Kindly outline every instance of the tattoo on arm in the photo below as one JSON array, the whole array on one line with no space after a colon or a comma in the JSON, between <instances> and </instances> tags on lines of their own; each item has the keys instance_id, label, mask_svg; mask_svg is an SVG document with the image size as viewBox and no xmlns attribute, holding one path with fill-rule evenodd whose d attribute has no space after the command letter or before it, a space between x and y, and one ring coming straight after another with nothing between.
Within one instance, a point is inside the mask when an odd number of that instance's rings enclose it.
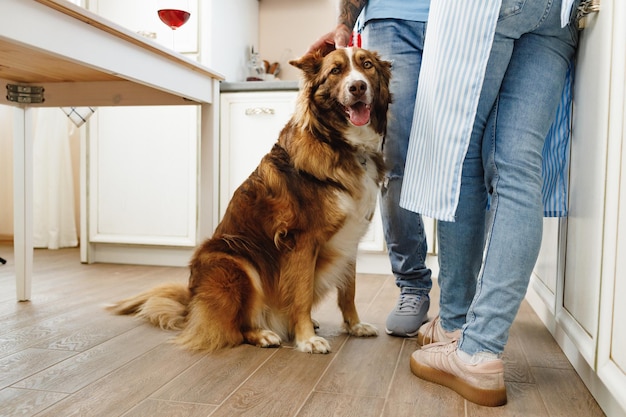
<instances>
[{"instance_id":1,"label":"tattoo on arm","mask_svg":"<svg viewBox=\"0 0 626 417\"><path fill-rule=\"evenodd\" d=\"M338 23L346 25L349 29L353 28L359 15L367 2L367 0L342 0L340 6L338 21Z\"/></svg>"}]
</instances>

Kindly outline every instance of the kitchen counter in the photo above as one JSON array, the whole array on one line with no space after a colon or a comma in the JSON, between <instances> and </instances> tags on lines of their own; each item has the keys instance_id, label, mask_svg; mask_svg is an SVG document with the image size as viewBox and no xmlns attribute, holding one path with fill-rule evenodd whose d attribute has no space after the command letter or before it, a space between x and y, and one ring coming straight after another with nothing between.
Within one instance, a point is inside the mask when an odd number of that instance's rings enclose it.
<instances>
[{"instance_id":1,"label":"kitchen counter","mask_svg":"<svg viewBox=\"0 0 626 417\"><path fill-rule=\"evenodd\" d=\"M299 89L299 81L293 80L284 80L279 81L257 81L235 82L220 82L220 92L242 92L265 91L293 91Z\"/></svg>"}]
</instances>

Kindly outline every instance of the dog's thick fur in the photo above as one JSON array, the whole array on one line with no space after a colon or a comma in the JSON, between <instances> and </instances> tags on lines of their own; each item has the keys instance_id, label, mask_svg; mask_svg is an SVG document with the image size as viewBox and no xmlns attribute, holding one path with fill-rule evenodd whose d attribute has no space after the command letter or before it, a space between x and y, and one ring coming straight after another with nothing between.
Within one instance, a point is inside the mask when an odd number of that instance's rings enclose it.
<instances>
[{"instance_id":1,"label":"dog's thick fur","mask_svg":"<svg viewBox=\"0 0 626 417\"><path fill-rule=\"evenodd\" d=\"M331 345L323 338L316 335L311 315L312 308L331 288L336 288L346 331L355 336L376 336L376 328L360 321L355 306L355 265L358 242L366 231L374 212L378 190L384 174L384 166L381 149L387 121L387 110L391 99L388 87L391 74L391 63L380 60L376 53L361 49L348 48L335 50L324 56L320 53L309 54L290 63L303 71L303 80L295 114L281 132L278 141L247 180L236 190L224 217L212 236L198 247L190 263L190 284L166 284L108 307L117 314L136 314L165 329L181 329L176 342L192 350L212 350L247 343L263 347L278 346L284 340L295 339L296 348L302 352L328 353Z\"/></svg>"}]
</instances>

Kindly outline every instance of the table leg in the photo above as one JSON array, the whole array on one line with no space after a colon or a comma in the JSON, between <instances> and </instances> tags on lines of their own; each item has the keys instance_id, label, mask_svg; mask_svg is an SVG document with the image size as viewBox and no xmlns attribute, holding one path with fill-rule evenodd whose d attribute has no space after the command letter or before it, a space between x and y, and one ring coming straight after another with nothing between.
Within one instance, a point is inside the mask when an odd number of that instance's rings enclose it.
<instances>
[{"instance_id":1,"label":"table leg","mask_svg":"<svg viewBox=\"0 0 626 417\"><path fill-rule=\"evenodd\" d=\"M34 109L26 108L16 108L14 112L14 257L16 280L16 291L18 301L28 301L31 296L31 284L33 268L33 138L33 125Z\"/></svg>"},{"instance_id":2,"label":"table leg","mask_svg":"<svg viewBox=\"0 0 626 417\"><path fill-rule=\"evenodd\" d=\"M205 103L200 106L201 112L200 163L200 171L198 232L197 239L198 243L211 236L219 220L218 206L219 196L219 112L220 89L219 81L213 80L213 103Z\"/></svg>"}]
</instances>

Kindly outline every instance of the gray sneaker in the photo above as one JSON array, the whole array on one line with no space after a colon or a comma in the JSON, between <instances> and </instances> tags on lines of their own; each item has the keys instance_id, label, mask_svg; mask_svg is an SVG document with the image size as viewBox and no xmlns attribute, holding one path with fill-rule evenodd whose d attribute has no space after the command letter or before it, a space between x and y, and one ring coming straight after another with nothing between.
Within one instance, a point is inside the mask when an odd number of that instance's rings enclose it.
<instances>
[{"instance_id":1,"label":"gray sneaker","mask_svg":"<svg viewBox=\"0 0 626 417\"><path fill-rule=\"evenodd\" d=\"M392 312L388 315L386 323L386 333L390 335L405 337L412 337L417 335L420 327L427 319L427 314L430 304L430 300L428 294L422 292L414 293L407 291L403 289L399 297L397 305Z\"/></svg>"}]
</instances>

